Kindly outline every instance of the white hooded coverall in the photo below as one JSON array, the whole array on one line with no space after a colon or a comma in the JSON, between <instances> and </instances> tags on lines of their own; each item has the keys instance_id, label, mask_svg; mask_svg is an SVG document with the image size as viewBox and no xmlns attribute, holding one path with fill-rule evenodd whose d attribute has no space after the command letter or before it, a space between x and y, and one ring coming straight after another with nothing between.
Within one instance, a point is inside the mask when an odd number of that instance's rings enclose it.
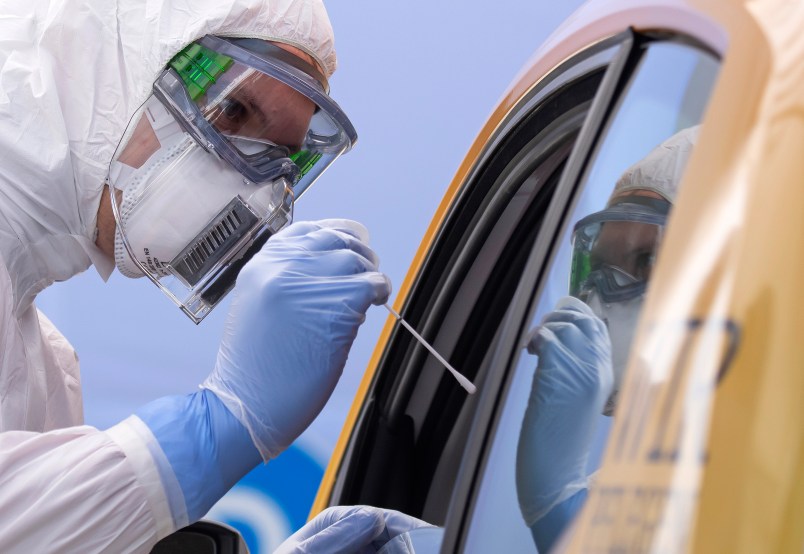
<instances>
[{"instance_id":1,"label":"white hooded coverall","mask_svg":"<svg viewBox=\"0 0 804 554\"><path fill-rule=\"evenodd\" d=\"M313 0L0 0L0 356L0 552L147 552L161 538L187 523L172 517L170 507L177 484L160 475L153 457L161 453L147 427L133 417L104 432L84 425L78 361L70 345L32 303L37 293L53 282L66 279L94 265L105 280L115 266L94 245L97 211L109 163L129 120L150 93L153 81L172 56L193 40L206 34L273 39L292 44L311 55L330 76L336 65L331 27L321 2Z\"/></svg>"}]
</instances>

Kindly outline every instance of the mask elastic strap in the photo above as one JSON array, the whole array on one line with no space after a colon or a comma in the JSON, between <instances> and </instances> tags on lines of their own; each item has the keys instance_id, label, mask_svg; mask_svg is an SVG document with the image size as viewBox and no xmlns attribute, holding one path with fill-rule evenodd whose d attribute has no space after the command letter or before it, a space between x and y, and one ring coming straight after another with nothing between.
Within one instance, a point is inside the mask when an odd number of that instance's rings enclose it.
<instances>
[{"instance_id":1,"label":"mask elastic strap","mask_svg":"<svg viewBox=\"0 0 804 554\"><path fill-rule=\"evenodd\" d=\"M639 205L650 209L658 214L664 215L668 215L672 207L670 202L662 198L662 199L632 194L634 195L625 195L619 196L610 203L608 207L609 208L619 205L626 204Z\"/></svg>"},{"instance_id":2,"label":"mask elastic strap","mask_svg":"<svg viewBox=\"0 0 804 554\"><path fill-rule=\"evenodd\" d=\"M133 168L116 160L114 160L110 163L109 174L106 181L107 184L111 183L115 183L115 189L124 190L125 186L128 182L128 177L136 170Z\"/></svg>"},{"instance_id":3,"label":"mask elastic strap","mask_svg":"<svg viewBox=\"0 0 804 554\"><path fill-rule=\"evenodd\" d=\"M176 121L174 117L156 97L152 96L145 107L144 113L155 135L161 146L164 146L170 142L170 139L178 133L184 133L184 131Z\"/></svg>"}]
</instances>

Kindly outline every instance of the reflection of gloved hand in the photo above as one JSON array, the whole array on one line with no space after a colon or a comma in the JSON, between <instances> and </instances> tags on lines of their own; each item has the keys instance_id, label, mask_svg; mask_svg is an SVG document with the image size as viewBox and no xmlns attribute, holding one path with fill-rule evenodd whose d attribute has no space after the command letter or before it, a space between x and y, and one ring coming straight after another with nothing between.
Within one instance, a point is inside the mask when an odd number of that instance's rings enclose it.
<instances>
[{"instance_id":1,"label":"reflection of gloved hand","mask_svg":"<svg viewBox=\"0 0 804 554\"><path fill-rule=\"evenodd\" d=\"M532 529L539 551L546 551L580 505L573 496L587 487L586 464L598 417L613 387L610 340L605 324L595 316L587 305L574 297L565 297L558 302L556 309L545 317L541 326L532 334L527 351L540 356L518 443L516 479L520 507L527 525Z\"/></svg>"},{"instance_id":2,"label":"reflection of gloved hand","mask_svg":"<svg viewBox=\"0 0 804 554\"><path fill-rule=\"evenodd\" d=\"M157 466L175 529L198 519L236 482L263 459L275 457L291 443L316 416L332 392L344 366L350 346L370 304L385 302L391 287L386 277L377 271L377 257L365 243L368 234L362 226L352 221L331 220L293 225L271 238L240 273L215 369L202 386L202 390L187 396L169 396L143 406L124 426L120 441L127 444L133 435L143 442Z\"/></svg>"},{"instance_id":3,"label":"reflection of gloved hand","mask_svg":"<svg viewBox=\"0 0 804 554\"><path fill-rule=\"evenodd\" d=\"M277 456L309 425L327 401L340 376L352 343L370 305L385 303L390 293L390 283L385 275L377 272L378 259L367 245L368 233L361 224L345 220L296 223L272 237L239 274L215 369L202 386L214 392L243 424L265 460Z\"/></svg>"},{"instance_id":4,"label":"reflection of gloved hand","mask_svg":"<svg viewBox=\"0 0 804 554\"><path fill-rule=\"evenodd\" d=\"M337 506L326 509L290 537L273 553L275 554L364 553L374 553L395 536L416 529L433 526L423 521L393 510L385 510L369 506Z\"/></svg>"}]
</instances>

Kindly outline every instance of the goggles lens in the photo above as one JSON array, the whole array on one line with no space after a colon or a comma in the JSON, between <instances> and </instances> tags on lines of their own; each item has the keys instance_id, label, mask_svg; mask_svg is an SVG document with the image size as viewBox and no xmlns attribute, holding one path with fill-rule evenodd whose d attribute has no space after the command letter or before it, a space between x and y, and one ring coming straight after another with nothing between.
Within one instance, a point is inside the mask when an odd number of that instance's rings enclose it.
<instances>
[{"instance_id":1,"label":"goggles lens","mask_svg":"<svg viewBox=\"0 0 804 554\"><path fill-rule=\"evenodd\" d=\"M357 137L348 119L326 93L319 79L324 79L313 66L309 66L309 75L300 70L307 65L299 59L293 65L250 52L230 42L214 37L205 37L177 55L155 85L155 93L162 97L201 145L215 152L248 179L257 182L283 176L293 183L294 194L297 199L337 157L350 149Z\"/></svg>"},{"instance_id":2,"label":"goggles lens","mask_svg":"<svg viewBox=\"0 0 804 554\"><path fill-rule=\"evenodd\" d=\"M572 243L572 255L569 290L570 294L583 300L594 288L606 302L626 301L644 293L658 253L666 220L666 215L647 210L642 206L634 204L619 204L608 209L590 215L578 222L574 229Z\"/></svg>"}]
</instances>

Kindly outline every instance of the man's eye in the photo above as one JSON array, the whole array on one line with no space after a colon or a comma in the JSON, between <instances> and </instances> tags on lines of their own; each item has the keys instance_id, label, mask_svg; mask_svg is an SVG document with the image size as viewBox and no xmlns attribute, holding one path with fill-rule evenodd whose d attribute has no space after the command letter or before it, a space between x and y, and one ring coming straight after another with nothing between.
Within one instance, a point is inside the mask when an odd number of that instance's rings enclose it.
<instances>
[{"instance_id":1,"label":"man's eye","mask_svg":"<svg viewBox=\"0 0 804 554\"><path fill-rule=\"evenodd\" d=\"M236 100L232 99L226 99L220 104L221 117L226 120L227 125L235 125L239 126L245 124L248 110L243 104Z\"/></svg>"},{"instance_id":2,"label":"man's eye","mask_svg":"<svg viewBox=\"0 0 804 554\"><path fill-rule=\"evenodd\" d=\"M655 252L645 252L639 254L636 258L636 260L634 276L641 280L647 280L650 276L653 266L655 263Z\"/></svg>"}]
</instances>

